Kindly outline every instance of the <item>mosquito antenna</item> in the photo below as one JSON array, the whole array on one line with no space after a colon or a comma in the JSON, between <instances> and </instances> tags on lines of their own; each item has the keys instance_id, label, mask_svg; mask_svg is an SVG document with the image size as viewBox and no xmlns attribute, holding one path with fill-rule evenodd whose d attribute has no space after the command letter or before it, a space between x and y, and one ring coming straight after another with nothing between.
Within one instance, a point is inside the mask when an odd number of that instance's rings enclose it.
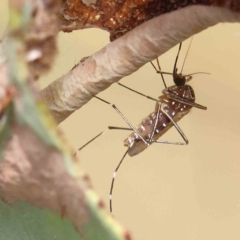
<instances>
[{"instance_id":1,"label":"mosquito antenna","mask_svg":"<svg viewBox=\"0 0 240 240\"><path fill-rule=\"evenodd\" d=\"M182 73L184 65L185 65L185 62L187 57L192 43L193 37L192 37L190 41L190 43L188 47L187 53L186 53L182 67L181 72Z\"/></svg>"},{"instance_id":2,"label":"mosquito antenna","mask_svg":"<svg viewBox=\"0 0 240 240\"><path fill-rule=\"evenodd\" d=\"M113 176L111 184L109 197L110 205L110 212L112 215L112 196L114 184L117 172L121 165L124 159L131 148L134 142L132 142L132 143L128 148L126 152L124 154L121 160L115 170L113 174Z\"/></svg>"},{"instance_id":3,"label":"mosquito antenna","mask_svg":"<svg viewBox=\"0 0 240 240\"><path fill-rule=\"evenodd\" d=\"M173 72L174 75L176 71L176 69L177 63L180 51L181 50L182 42L180 42L178 51L175 61Z\"/></svg>"},{"instance_id":4,"label":"mosquito antenna","mask_svg":"<svg viewBox=\"0 0 240 240\"><path fill-rule=\"evenodd\" d=\"M211 75L211 73L205 72L196 72L194 73L193 73L185 75L183 76L186 77L191 76L197 74L206 74Z\"/></svg>"}]
</instances>

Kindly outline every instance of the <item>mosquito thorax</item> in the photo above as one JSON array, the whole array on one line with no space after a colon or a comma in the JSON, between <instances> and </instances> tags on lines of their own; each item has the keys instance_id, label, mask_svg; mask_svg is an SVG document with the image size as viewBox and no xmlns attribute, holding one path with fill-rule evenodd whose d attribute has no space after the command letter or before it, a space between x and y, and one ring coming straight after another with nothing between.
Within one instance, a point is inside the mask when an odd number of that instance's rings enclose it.
<instances>
[{"instance_id":1,"label":"mosquito thorax","mask_svg":"<svg viewBox=\"0 0 240 240\"><path fill-rule=\"evenodd\" d=\"M136 128L137 132L147 141L148 141L154 128L155 122L157 116L157 112L159 108L159 105L164 107L166 111L176 122L178 121L189 112L192 107L180 101L185 99L190 102L195 102L195 96L193 88L189 85L179 86L174 85L163 90L163 95L159 96L159 101L157 102L155 107L155 111L142 120L142 121ZM148 147L136 134L137 133L132 132L124 142L124 145L128 147L133 144L131 148L128 153L131 157L138 154ZM162 135L171 127L170 120L162 111L159 112L158 121L156 126L156 130L153 136L153 140L157 139Z\"/></svg>"},{"instance_id":2,"label":"mosquito thorax","mask_svg":"<svg viewBox=\"0 0 240 240\"><path fill-rule=\"evenodd\" d=\"M163 90L162 93L165 95L160 96L159 99L161 101L160 99L168 98L168 94L169 95L173 94L181 98L188 100L192 102L195 102L195 94L193 88L189 85L187 85L179 86L174 85L169 87L168 88Z\"/></svg>"}]
</instances>

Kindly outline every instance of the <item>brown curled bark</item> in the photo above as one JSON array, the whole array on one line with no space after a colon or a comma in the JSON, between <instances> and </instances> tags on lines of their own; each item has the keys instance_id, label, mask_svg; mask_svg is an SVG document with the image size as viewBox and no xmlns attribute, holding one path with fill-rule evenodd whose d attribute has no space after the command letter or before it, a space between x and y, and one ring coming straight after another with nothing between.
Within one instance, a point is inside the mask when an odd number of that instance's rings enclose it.
<instances>
[{"instance_id":1,"label":"brown curled bark","mask_svg":"<svg viewBox=\"0 0 240 240\"><path fill-rule=\"evenodd\" d=\"M110 33L110 40L113 41L143 23L153 18L169 12L175 11L188 6L199 5L225 7L235 11L240 10L240 4L238 0L100 0L90 0L92 1L84 0L70 0L66 1L63 0L60 9L61 29L67 32L80 29L92 27L97 27L105 30Z\"/></svg>"},{"instance_id":2,"label":"brown curled bark","mask_svg":"<svg viewBox=\"0 0 240 240\"><path fill-rule=\"evenodd\" d=\"M48 106L58 123L62 122L72 113L80 108L85 104L95 95L109 87L113 83L134 72L142 66L165 52L178 43L199 32L209 27L222 22L240 22L240 13L234 12L230 10L216 7L192 6L180 10L159 16L143 24L129 32L124 36L109 44L98 52L94 54L65 75L56 80L40 92L42 98L46 99Z\"/></svg>"}]
</instances>

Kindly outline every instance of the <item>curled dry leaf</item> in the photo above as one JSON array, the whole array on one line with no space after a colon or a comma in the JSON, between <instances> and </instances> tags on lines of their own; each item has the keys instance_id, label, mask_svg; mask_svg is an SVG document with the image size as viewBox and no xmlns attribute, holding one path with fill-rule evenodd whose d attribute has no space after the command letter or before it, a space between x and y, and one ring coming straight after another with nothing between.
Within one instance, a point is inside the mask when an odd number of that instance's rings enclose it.
<instances>
[{"instance_id":1,"label":"curled dry leaf","mask_svg":"<svg viewBox=\"0 0 240 240\"><path fill-rule=\"evenodd\" d=\"M34 8L32 14L32 20L29 26L29 31L27 32L25 40L26 40L27 60L29 64L29 68L31 73L35 76L36 71L40 74L46 71L50 68L52 64L57 50L56 45L56 37L59 31L59 22L57 14L59 10L59 1L51 0L45 0L41 1L32 1L34 4Z\"/></svg>"},{"instance_id":2,"label":"curled dry leaf","mask_svg":"<svg viewBox=\"0 0 240 240\"><path fill-rule=\"evenodd\" d=\"M137 26L150 19L165 13L171 12L184 7L192 5L203 5L227 7L233 10L239 10L239 3L237 0L233 1L223 0L103 0L101 1L97 0L93 1L79 0L63 0L60 13L61 15L61 26L63 31L70 31L92 27L98 27L107 31L110 32L110 39L114 40Z\"/></svg>"}]
</instances>

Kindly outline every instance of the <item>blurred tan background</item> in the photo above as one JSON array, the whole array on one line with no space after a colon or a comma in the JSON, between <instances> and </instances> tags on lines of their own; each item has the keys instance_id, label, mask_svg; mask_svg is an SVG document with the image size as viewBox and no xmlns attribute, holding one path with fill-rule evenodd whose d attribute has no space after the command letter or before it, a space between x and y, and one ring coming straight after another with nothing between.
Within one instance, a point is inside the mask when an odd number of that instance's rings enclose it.
<instances>
[{"instance_id":1,"label":"blurred tan background","mask_svg":"<svg viewBox=\"0 0 240 240\"><path fill-rule=\"evenodd\" d=\"M240 99L240 79L239 75L240 63L240 24L220 24L195 36L184 69L184 74L199 71L211 72L211 75L195 75L191 83L195 91L197 103L207 106L207 111L192 109L191 113L178 123L190 141L189 146L176 146L160 144L153 145L139 155L131 158L128 156L118 172L113 195L113 209L115 218L128 228L136 240L159 239L172 239L191 240L214 239L223 240L227 239L236 240L240 239ZM128 136L128 131L112 130L107 132L100 138L87 147L78 154L85 170L90 174L97 193L104 198L108 208L109 191L113 172L126 149L123 145L123 140ZM94 98L86 105L60 125L74 149L77 149L108 126L127 126L124 122L112 108ZM71 33L60 33L58 41L59 47L59 53L53 71L39 81L42 88L68 71L82 58L90 55L106 45L109 41L108 33L94 28ZM115 84L107 90L98 95L106 100L116 104L133 125L137 124L154 109L154 102L133 93ZM146 94L156 98L160 95L163 87L160 77L155 72L150 64L147 64L137 72L121 80L126 85ZM166 71L172 71L177 49L175 48L160 57L162 69ZM6 0L0 3L0 25L2 33L7 21ZM161 139L175 141L182 141L179 135L173 128ZM189 40L184 42L179 63L180 69L188 46ZM166 77L168 85L172 85L172 77Z\"/></svg>"}]
</instances>

